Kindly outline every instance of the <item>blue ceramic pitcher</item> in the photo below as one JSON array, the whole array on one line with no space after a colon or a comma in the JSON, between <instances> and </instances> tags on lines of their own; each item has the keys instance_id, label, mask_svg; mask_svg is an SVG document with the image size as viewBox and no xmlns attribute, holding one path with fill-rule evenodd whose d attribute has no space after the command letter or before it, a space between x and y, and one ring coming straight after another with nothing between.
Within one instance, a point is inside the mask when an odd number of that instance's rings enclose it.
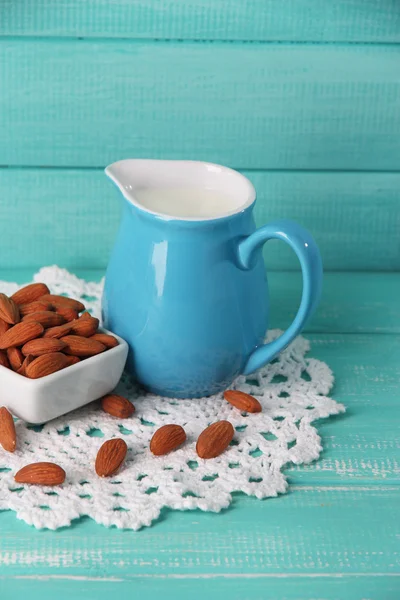
<instances>
[{"instance_id":1,"label":"blue ceramic pitcher","mask_svg":"<svg viewBox=\"0 0 400 600\"><path fill-rule=\"evenodd\" d=\"M119 188L125 198L122 220L107 271L103 299L103 317L105 326L127 340L130 347L127 368L149 390L160 395L179 398L208 396L226 389L239 374L250 374L272 360L301 330L319 302L322 280L322 264L318 249L311 235L296 223L284 220L273 222L256 229L253 214L256 195L252 183L238 172L219 165L190 161L122 160L107 167L106 173ZM264 337L269 323L268 286L262 252L263 243L271 239L280 239L289 244L298 256L303 274L303 291L299 310L292 324L276 341L265 344ZM228 207L219 216L183 217L149 209L140 202L140 190L152 189L200 189L217 191L230 198ZM187 202L190 209L191 196L189 192Z\"/></svg>"}]
</instances>

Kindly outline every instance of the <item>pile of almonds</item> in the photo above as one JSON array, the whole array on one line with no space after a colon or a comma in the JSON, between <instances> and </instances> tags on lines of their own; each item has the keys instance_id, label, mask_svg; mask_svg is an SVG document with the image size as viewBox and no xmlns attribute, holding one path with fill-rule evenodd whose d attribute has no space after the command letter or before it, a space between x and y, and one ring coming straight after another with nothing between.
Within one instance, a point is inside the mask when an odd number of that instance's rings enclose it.
<instances>
[{"instance_id":1,"label":"pile of almonds","mask_svg":"<svg viewBox=\"0 0 400 600\"><path fill-rule=\"evenodd\" d=\"M230 421L222 420L210 425L199 435L196 446L196 450L199 457L205 459L215 458L226 450L234 436L234 429ZM22 484L28 484L52 486L61 484L65 481L66 473L58 464L43 462L27 465L15 474L15 481ZM105 442L99 449L95 463L95 471L99 477L110 477L117 473L125 460L128 449L126 442L119 438L114 438ZM186 433L180 425L168 424L159 428L154 434L150 442L150 451L156 456L166 455L181 446L186 440ZM104 411L117 418L130 418L136 409L128 399L116 394L109 394L101 399L101 406ZM7 408L3 407L0 411L0 443L7 452L15 452L17 442L14 421ZM252 396L236 390L228 390L223 394L226 400L242 412L259 413L262 409L260 403Z\"/></svg>"},{"instance_id":2,"label":"pile of almonds","mask_svg":"<svg viewBox=\"0 0 400 600\"><path fill-rule=\"evenodd\" d=\"M34 379L46 376L118 345L117 339L113 336L98 332L99 320L91 316L80 301L59 295L52 295L45 283L35 283L22 288L10 297L0 293L0 365L9 368L26 377Z\"/></svg>"}]
</instances>

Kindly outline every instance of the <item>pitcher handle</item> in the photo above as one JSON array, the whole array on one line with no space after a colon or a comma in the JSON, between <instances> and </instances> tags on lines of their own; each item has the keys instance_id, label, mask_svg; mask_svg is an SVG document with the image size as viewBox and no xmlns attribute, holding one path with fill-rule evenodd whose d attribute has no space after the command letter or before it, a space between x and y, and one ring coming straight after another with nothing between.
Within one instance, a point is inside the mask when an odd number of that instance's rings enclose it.
<instances>
[{"instance_id":1,"label":"pitcher handle","mask_svg":"<svg viewBox=\"0 0 400 600\"><path fill-rule=\"evenodd\" d=\"M303 278L303 288L301 302L296 317L290 326L278 339L255 348L248 358L243 371L243 375L248 375L263 366L270 361L292 341L299 333L317 306L321 295L323 273L321 256L318 248L310 233L295 222L288 220L278 220L264 226L239 242L238 249L239 266L247 271L254 266L264 243L271 239L277 239L285 241L295 252L300 262Z\"/></svg>"}]
</instances>

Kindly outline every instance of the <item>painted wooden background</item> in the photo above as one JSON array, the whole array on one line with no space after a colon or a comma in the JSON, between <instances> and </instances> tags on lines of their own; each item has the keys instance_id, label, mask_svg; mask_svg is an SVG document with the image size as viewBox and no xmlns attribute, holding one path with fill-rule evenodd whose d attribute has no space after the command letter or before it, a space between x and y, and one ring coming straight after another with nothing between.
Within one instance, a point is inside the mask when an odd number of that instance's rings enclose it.
<instances>
[{"instance_id":1,"label":"painted wooden background","mask_svg":"<svg viewBox=\"0 0 400 600\"><path fill-rule=\"evenodd\" d=\"M283 7L275 0L243 0L239 3L228 0L188 0L184 3L173 0L99 0L71 0L55 3L51 0L2 0L0 31L4 35L15 35L73 37L79 36L111 38L217 40L281 42L360 42L395 43L400 41L400 19L397 0L337 0L333 3L322 0L286 0Z\"/></svg>"},{"instance_id":2,"label":"painted wooden background","mask_svg":"<svg viewBox=\"0 0 400 600\"><path fill-rule=\"evenodd\" d=\"M119 218L119 200L101 171L109 162L126 157L194 158L220 162L246 172L258 189L257 223L279 216L296 218L316 234L327 270L395 270L400 268L399 230L400 114L400 14L397 0L288 0L284 5L274 0L189 0L181 3L174 0L63 0L2 0L0 7L0 210L4 251L0 255L0 267L38 266L50 260L71 268L105 268ZM270 269L298 269L297 262L288 249L272 242L265 251ZM13 252L12 241L16 226L24 229L19 253Z\"/></svg>"},{"instance_id":3,"label":"painted wooden background","mask_svg":"<svg viewBox=\"0 0 400 600\"><path fill-rule=\"evenodd\" d=\"M237 495L233 508L220 515L164 512L154 527L136 534L105 529L84 518L71 528L55 533L35 532L6 512L0 515L0 599L30 597L45 600L73 597L77 600L144 597L261 600L275 599L306 600L398 600L400 596L399 442L400 271L400 4L398 0L45 0L0 0L0 278L27 282L39 265L57 263L94 281L102 277L118 223L120 202L102 170L109 162L126 157L194 158L216 161L243 171L258 188L257 223L280 217L292 217L311 229L321 248L326 271L322 304L305 331L312 344L312 355L329 363L336 376L333 396L348 407L345 415L317 424L325 447L320 461L304 467L289 466L287 473L292 486L288 495L263 502ZM295 313L301 291L296 259L276 241L264 249L270 273L272 325L284 328Z\"/></svg>"}]
</instances>

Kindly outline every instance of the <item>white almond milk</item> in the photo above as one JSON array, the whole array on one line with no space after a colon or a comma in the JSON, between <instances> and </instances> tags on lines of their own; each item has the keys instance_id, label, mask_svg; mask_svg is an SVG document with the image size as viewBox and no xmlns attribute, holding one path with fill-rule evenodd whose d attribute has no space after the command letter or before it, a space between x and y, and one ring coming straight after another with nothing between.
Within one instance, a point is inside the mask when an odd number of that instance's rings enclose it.
<instances>
[{"instance_id":1,"label":"white almond milk","mask_svg":"<svg viewBox=\"0 0 400 600\"><path fill-rule=\"evenodd\" d=\"M233 211L236 207L235 199L219 191L194 187L184 187L182 188L149 188L137 189L133 194L137 202L145 208L150 211L174 217L183 218L196 218L203 219L207 218L220 217Z\"/></svg>"}]
</instances>

